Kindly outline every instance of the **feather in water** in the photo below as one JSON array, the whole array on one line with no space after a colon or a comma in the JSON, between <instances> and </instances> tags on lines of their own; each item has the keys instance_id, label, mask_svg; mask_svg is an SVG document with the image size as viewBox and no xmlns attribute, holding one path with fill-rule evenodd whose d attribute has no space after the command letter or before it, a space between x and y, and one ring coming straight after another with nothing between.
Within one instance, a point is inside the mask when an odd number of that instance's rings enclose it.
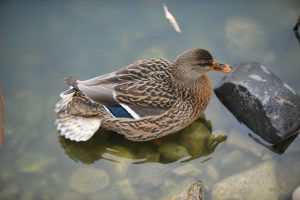
<instances>
[{"instance_id":1,"label":"feather in water","mask_svg":"<svg viewBox=\"0 0 300 200\"><path fill-rule=\"evenodd\" d=\"M175 31L180 33L182 32L175 18L169 11L166 5L167 4L163 4L163 8L165 13L166 20L167 18L171 24L175 30Z\"/></svg>"}]
</instances>

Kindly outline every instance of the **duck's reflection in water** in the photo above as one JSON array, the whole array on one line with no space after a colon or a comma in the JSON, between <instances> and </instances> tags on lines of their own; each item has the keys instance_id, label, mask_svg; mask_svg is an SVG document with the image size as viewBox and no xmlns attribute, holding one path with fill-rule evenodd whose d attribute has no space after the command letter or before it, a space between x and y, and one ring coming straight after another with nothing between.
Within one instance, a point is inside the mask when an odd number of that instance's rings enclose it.
<instances>
[{"instance_id":1,"label":"duck's reflection in water","mask_svg":"<svg viewBox=\"0 0 300 200\"><path fill-rule=\"evenodd\" d=\"M114 162L119 162L126 158L135 164L140 164L149 162L156 163L169 163L177 161L186 162L213 153L217 146L222 142L226 140L226 136L222 135L218 135L216 136L212 134L212 129L211 122L205 119L205 115L201 117L184 129L178 132L155 140L144 142L136 142L130 141L117 134L103 130L99 130L91 139L85 142L76 142L68 140L61 136L59 136L59 140L66 154L73 160L88 164L96 161L102 159L108 160Z\"/></svg>"}]
</instances>

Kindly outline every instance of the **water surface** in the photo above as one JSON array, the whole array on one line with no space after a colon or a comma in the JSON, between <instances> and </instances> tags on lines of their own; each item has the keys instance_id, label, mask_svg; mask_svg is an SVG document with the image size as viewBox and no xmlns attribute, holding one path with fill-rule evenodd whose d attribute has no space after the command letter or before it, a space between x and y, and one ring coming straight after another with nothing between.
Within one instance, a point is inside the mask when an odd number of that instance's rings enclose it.
<instances>
[{"instance_id":1,"label":"water surface","mask_svg":"<svg viewBox=\"0 0 300 200\"><path fill-rule=\"evenodd\" d=\"M161 157L161 146L169 143L182 146L182 135L195 131L193 127L154 143L150 142L140 143L131 142L113 133L100 130L92 140L86 143L74 143L58 136L54 124L55 119L54 106L59 99L58 94L67 88L63 81L64 77L71 75L83 80L91 77L110 72L141 58L158 57L173 60L186 49L198 47L209 49L216 60L233 65L247 61L258 61L277 74L300 95L299 77L300 46L293 34L292 29L299 15L300 5L299 1L228 1L224 2L188 1L164 1L177 19L183 32L177 34L164 17L162 1L116 1L112 2L92 1L64 1L34 2L0 1L0 82L4 91L6 118L5 142L0 148L0 199L163 199L167 199L174 194L179 193L196 179L201 179L205 186L208 200L215 183L229 176L254 167L268 159L276 163L276 174L279 185L278 193L279 199L288 199L295 188L300 185L299 167L300 163L300 137L296 138L283 154L274 153L253 141L247 134L252 132L237 121L218 100L215 96L205 112L206 119L198 121L201 127L202 135L199 139L199 147L189 158L184 152L174 157ZM82 188L75 174L86 176L94 173L100 174L88 188ZM222 74L210 73L215 86L222 77ZM227 136L227 140L214 143L213 138L218 135Z\"/></svg>"}]
</instances>

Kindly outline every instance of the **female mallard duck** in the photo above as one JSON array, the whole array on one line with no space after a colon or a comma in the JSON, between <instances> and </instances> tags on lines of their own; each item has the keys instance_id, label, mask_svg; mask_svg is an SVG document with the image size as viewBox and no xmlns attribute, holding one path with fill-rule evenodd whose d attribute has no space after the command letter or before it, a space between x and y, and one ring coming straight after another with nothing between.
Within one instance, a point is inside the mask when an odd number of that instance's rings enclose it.
<instances>
[{"instance_id":1,"label":"female mallard duck","mask_svg":"<svg viewBox=\"0 0 300 200\"><path fill-rule=\"evenodd\" d=\"M229 65L215 62L209 52L203 49L191 49L178 56L174 63L168 61L163 59L146 59L138 61L114 72L83 81L77 80L71 77L66 78L66 83L72 88L61 94L62 99L56 104L57 122L56 120L57 128L66 138L77 141L85 141L92 137L94 133L98 130L100 126L106 129L114 131L123 135L127 138L134 141L145 141L155 139L178 131L189 125L203 113L211 98L212 88L207 72L210 70L224 72L229 72L231 69Z\"/></svg>"}]
</instances>

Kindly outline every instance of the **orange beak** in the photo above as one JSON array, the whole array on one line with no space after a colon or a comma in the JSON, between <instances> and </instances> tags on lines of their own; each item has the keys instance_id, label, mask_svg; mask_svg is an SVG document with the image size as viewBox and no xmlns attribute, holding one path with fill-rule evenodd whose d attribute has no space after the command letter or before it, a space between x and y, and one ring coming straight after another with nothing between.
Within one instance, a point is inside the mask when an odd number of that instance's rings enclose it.
<instances>
[{"instance_id":1,"label":"orange beak","mask_svg":"<svg viewBox=\"0 0 300 200\"><path fill-rule=\"evenodd\" d=\"M211 71L215 71L220 72L227 73L231 71L231 66L227 64L224 64L213 61L213 64L210 68Z\"/></svg>"}]
</instances>

